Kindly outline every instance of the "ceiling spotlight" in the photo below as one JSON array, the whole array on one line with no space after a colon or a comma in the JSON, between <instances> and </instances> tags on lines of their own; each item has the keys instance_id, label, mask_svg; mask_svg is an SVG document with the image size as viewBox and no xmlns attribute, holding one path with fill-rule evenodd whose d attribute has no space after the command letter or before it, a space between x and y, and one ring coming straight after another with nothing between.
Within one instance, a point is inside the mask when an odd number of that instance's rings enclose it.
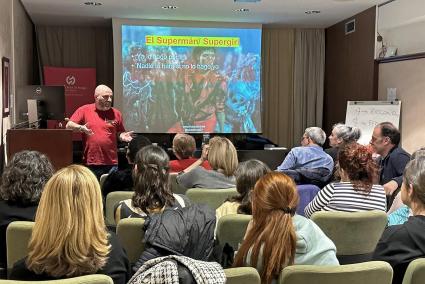
<instances>
[{"instance_id":1,"label":"ceiling spotlight","mask_svg":"<svg viewBox=\"0 0 425 284\"><path fill-rule=\"evenodd\" d=\"M304 12L306 13L304 14L310 14L308 15L313 14L319 14L322 12L319 10L308 10Z\"/></svg>"},{"instance_id":2,"label":"ceiling spotlight","mask_svg":"<svg viewBox=\"0 0 425 284\"><path fill-rule=\"evenodd\" d=\"M247 8L241 8L237 9L234 9L234 12L247 12L251 11Z\"/></svg>"},{"instance_id":3,"label":"ceiling spotlight","mask_svg":"<svg viewBox=\"0 0 425 284\"><path fill-rule=\"evenodd\" d=\"M167 6L162 6L162 9L174 10L179 8L176 6L169 5Z\"/></svg>"},{"instance_id":4,"label":"ceiling spotlight","mask_svg":"<svg viewBox=\"0 0 425 284\"><path fill-rule=\"evenodd\" d=\"M92 6L99 6L103 4L101 2L87 1L89 2L84 2L85 5Z\"/></svg>"}]
</instances>

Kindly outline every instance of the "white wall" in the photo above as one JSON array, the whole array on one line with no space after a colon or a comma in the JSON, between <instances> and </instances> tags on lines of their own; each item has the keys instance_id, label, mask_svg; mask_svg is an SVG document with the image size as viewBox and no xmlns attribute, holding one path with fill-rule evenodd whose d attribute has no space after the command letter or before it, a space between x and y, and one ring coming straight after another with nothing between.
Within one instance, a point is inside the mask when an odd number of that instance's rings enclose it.
<instances>
[{"instance_id":1,"label":"white wall","mask_svg":"<svg viewBox=\"0 0 425 284\"><path fill-rule=\"evenodd\" d=\"M386 100L387 96L387 88L397 88L397 98L402 101L401 110L401 120L400 127L402 142L402 147L407 151L411 153L420 148L425 146L425 123L423 123L423 115L425 112L425 79L425 58L409 60L379 64L379 83L378 100Z\"/></svg>"},{"instance_id":2,"label":"white wall","mask_svg":"<svg viewBox=\"0 0 425 284\"><path fill-rule=\"evenodd\" d=\"M425 52L425 0L396 0L378 8L377 30L383 37L385 45L397 47L398 51L398 55L404 55ZM376 54L379 54L380 43L377 43L377 49Z\"/></svg>"}]
</instances>

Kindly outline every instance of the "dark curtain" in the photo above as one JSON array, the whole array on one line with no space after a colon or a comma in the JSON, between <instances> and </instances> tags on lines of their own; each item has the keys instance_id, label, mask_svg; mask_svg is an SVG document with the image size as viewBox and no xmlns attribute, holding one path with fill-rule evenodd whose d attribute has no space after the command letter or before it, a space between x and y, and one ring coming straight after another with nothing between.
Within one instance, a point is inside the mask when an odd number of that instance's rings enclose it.
<instances>
[{"instance_id":1,"label":"dark curtain","mask_svg":"<svg viewBox=\"0 0 425 284\"><path fill-rule=\"evenodd\" d=\"M62 67L87 67L96 68L96 74L97 84L105 84L109 86L113 89L113 40L111 27L99 27L95 28L85 27L67 27L39 26L36 29L39 59L41 67L47 66Z\"/></svg>"}]
</instances>

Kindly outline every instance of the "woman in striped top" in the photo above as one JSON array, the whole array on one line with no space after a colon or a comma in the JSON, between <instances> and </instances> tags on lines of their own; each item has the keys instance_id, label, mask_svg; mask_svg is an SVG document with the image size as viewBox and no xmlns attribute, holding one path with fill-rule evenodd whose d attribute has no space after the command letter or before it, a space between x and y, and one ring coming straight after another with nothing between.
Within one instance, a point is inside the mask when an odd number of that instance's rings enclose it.
<instances>
[{"instance_id":1,"label":"woman in striped top","mask_svg":"<svg viewBox=\"0 0 425 284\"><path fill-rule=\"evenodd\" d=\"M343 211L350 212L374 210L379 210L386 211L386 199L385 192L382 186L377 184L379 168L372 158L372 154L365 146L355 143L351 143L344 146L340 151L338 156L339 166L339 172L341 177L341 181L331 183L324 187L308 205L305 209L305 216L309 218L315 211Z\"/></svg>"}]
</instances>

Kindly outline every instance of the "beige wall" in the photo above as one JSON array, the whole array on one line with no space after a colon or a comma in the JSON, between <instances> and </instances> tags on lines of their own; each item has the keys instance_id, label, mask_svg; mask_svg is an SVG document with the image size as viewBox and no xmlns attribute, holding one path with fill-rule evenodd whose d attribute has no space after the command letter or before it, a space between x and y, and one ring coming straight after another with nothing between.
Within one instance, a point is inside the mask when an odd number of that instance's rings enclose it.
<instances>
[{"instance_id":1,"label":"beige wall","mask_svg":"<svg viewBox=\"0 0 425 284\"><path fill-rule=\"evenodd\" d=\"M421 147L425 146L425 124L424 120L425 108L425 58L421 59L409 60L387 63L381 63L379 66L379 100L386 100L387 94L387 88L397 88L397 98L402 101L401 113L401 121L402 147L407 151L411 153Z\"/></svg>"},{"instance_id":2,"label":"beige wall","mask_svg":"<svg viewBox=\"0 0 425 284\"><path fill-rule=\"evenodd\" d=\"M388 46L393 46L398 48L398 55L404 55L425 52L425 0L397 0L380 7L378 10L377 31L384 37L384 43ZM380 44L378 42L377 47L377 55L379 52Z\"/></svg>"}]
</instances>

